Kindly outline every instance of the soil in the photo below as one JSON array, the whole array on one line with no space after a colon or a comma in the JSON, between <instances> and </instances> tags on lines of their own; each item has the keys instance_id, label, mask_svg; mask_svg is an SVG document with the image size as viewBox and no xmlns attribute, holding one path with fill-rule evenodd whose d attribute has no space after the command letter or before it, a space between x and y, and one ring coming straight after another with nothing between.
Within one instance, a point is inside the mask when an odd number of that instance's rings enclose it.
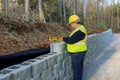
<instances>
[{"instance_id":1,"label":"soil","mask_svg":"<svg viewBox=\"0 0 120 80\"><path fill-rule=\"evenodd\" d=\"M105 31L106 30L102 30L95 28L89 28L88 27L87 32L88 35L93 34L97 34Z\"/></svg>"},{"instance_id":2,"label":"soil","mask_svg":"<svg viewBox=\"0 0 120 80\"><path fill-rule=\"evenodd\" d=\"M48 38L50 36L66 36L72 31L71 27L67 26L62 26L57 23L48 23L44 24L46 23L34 22L30 22L24 21L24 20L19 18L18 20L17 18L13 19L12 17L5 16L0 18L0 55L12 54L17 52L31 49L38 48L48 47L52 42L53 41L49 41ZM88 34L98 33L102 32L101 30L93 29L89 29L88 32Z\"/></svg>"}]
</instances>

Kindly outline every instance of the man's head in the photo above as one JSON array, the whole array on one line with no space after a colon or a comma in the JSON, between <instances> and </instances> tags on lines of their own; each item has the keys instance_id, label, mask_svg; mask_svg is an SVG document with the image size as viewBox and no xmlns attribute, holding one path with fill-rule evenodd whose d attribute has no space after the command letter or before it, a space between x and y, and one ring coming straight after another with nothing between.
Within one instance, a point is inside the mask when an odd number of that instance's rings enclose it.
<instances>
[{"instance_id":1,"label":"man's head","mask_svg":"<svg viewBox=\"0 0 120 80\"><path fill-rule=\"evenodd\" d=\"M78 28L80 25L80 18L76 15L71 15L69 18L69 23L72 27L74 29Z\"/></svg>"}]
</instances>

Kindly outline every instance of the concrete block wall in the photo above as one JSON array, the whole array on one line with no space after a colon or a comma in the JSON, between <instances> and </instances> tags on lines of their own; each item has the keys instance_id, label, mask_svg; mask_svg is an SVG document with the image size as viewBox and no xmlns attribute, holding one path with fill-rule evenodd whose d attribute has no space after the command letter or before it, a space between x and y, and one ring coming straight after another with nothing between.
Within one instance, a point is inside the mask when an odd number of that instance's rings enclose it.
<instances>
[{"instance_id":1,"label":"concrete block wall","mask_svg":"<svg viewBox=\"0 0 120 80\"><path fill-rule=\"evenodd\" d=\"M40 56L34 59L29 60L17 65L14 65L10 67L4 69L0 71L0 80L72 80L72 74L73 76L71 65L71 59L70 54L67 53L66 48L66 44L63 42L58 42L60 43L55 43L51 44L51 52L47 54ZM84 63L84 68L86 64L90 62L88 61L94 59L97 54L98 56L101 51L99 49L104 50L104 46L105 48L112 34L112 32L113 31L109 30L105 32L100 34L96 34L88 36L88 51L85 58ZM86 68L83 69L87 70ZM85 75L82 76L85 77Z\"/></svg>"},{"instance_id":2,"label":"concrete block wall","mask_svg":"<svg viewBox=\"0 0 120 80\"><path fill-rule=\"evenodd\" d=\"M72 79L72 75L71 62L71 58L69 54L68 54L66 50L66 46L64 42L59 42L61 43L55 43L51 44L51 52L47 54L40 56L34 59L29 60L17 65L14 65L10 67L4 69L0 71L0 80L68 80Z\"/></svg>"},{"instance_id":3,"label":"concrete block wall","mask_svg":"<svg viewBox=\"0 0 120 80\"><path fill-rule=\"evenodd\" d=\"M88 50L85 57L84 65L88 63L96 58L98 58L95 56L99 56L101 52L102 53L104 51L105 47L108 47L106 46L110 43L113 33L112 35L112 31L110 28L109 30L102 33L98 34L89 35L87 40L87 44Z\"/></svg>"},{"instance_id":4,"label":"concrete block wall","mask_svg":"<svg viewBox=\"0 0 120 80\"><path fill-rule=\"evenodd\" d=\"M83 76L83 80L89 80L89 75L91 75L91 73L95 71L95 67L93 68L91 69L93 69L92 72L87 71L92 68L90 67L94 67L92 66L94 63L95 60L96 62L97 58L98 60L102 53L103 54L105 52L105 48L108 47L109 43L111 43L111 42L113 35L112 31L110 28L108 31L98 34L96 34L88 36L87 44L88 48L88 52L86 54L84 61L84 65Z\"/></svg>"}]
</instances>

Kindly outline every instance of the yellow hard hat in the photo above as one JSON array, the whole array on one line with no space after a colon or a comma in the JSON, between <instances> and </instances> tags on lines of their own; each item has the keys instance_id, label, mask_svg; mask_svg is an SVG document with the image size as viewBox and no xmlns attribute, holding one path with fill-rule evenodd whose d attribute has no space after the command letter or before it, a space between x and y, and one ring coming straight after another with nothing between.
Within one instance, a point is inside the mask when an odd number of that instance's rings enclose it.
<instances>
[{"instance_id":1,"label":"yellow hard hat","mask_svg":"<svg viewBox=\"0 0 120 80\"><path fill-rule=\"evenodd\" d=\"M80 18L76 15L71 15L69 18L69 24L70 24L75 21L80 20Z\"/></svg>"}]
</instances>

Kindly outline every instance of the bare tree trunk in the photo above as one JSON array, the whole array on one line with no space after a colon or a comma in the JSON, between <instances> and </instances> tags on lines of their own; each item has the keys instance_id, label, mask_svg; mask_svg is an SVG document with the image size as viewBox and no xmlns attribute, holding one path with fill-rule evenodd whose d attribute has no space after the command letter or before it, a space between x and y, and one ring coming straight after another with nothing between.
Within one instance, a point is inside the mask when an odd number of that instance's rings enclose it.
<instances>
[{"instance_id":1,"label":"bare tree trunk","mask_svg":"<svg viewBox=\"0 0 120 80\"><path fill-rule=\"evenodd\" d=\"M110 12L111 10L110 16L111 14L110 18L111 18L110 24L111 22L111 27L113 27L114 26L113 21L113 10L112 9L114 8L110 7ZM114 0L111 0L112 4L111 2L111 6L114 6Z\"/></svg>"},{"instance_id":2,"label":"bare tree trunk","mask_svg":"<svg viewBox=\"0 0 120 80\"><path fill-rule=\"evenodd\" d=\"M66 23L66 11L65 4L64 0L63 1L63 11L64 19L64 23Z\"/></svg>"},{"instance_id":3,"label":"bare tree trunk","mask_svg":"<svg viewBox=\"0 0 120 80\"><path fill-rule=\"evenodd\" d=\"M8 13L8 0L5 0L5 5L6 9L5 10L5 15L9 14Z\"/></svg>"},{"instance_id":4,"label":"bare tree trunk","mask_svg":"<svg viewBox=\"0 0 120 80\"><path fill-rule=\"evenodd\" d=\"M3 15L7 15L8 11L8 0L3 0L1 1L2 5L2 9Z\"/></svg>"},{"instance_id":5,"label":"bare tree trunk","mask_svg":"<svg viewBox=\"0 0 120 80\"><path fill-rule=\"evenodd\" d=\"M87 0L84 0L83 5L83 12L84 20L84 24L86 27L86 23L87 11Z\"/></svg>"},{"instance_id":6,"label":"bare tree trunk","mask_svg":"<svg viewBox=\"0 0 120 80\"><path fill-rule=\"evenodd\" d=\"M70 11L72 15L72 0L69 0L70 4Z\"/></svg>"},{"instance_id":7,"label":"bare tree trunk","mask_svg":"<svg viewBox=\"0 0 120 80\"><path fill-rule=\"evenodd\" d=\"M96 21L96 27L98 27L100 18L100 0L98 0L97 3L97 13L96 17L97 21L96 19L97 23Z\"/></svg>"},{"instance_id":8,"label":"bare tree trunk","mask_svg":"<svg viewBox=\"0 0 120 80\"><path fill-rule=\"evenodd\" d=\"M2 0L0 0L0 13L2 13Z\"/></svg>"},{"instance_id":9,"label":"bare tree trunk","mask_svg":"<svg viewBox=\"0 0 120 80\"><path fill-rule=\"evenodd\" d=\"M75 0L72 1L73 5L73 13L76 14L76 7Z\"/></svg>"},{"instance_id":10,"label":"bare tree trunk","mask_svg":"<svg viewBox=\"0 0 120 80\"><path fill-rule=\"evenodd\" d=\"M78 9L78 0L76 0L75 3L76 7L75 5L76 10L76 14L77 14L79 10Z\"/></svg>"},{"instance_id":11,"label":"bare tree trunk","mask_svg":"<svg viewBox=\"0 0 120 80\"><path fill-rule=\"evenodd\" d=\"M63 24L63 19L62 15L63 17L62 12L62 0L58 0L59 8L58 12L59 10L60 20L61 24Z\"/></svg>"},{"instance_id":12,"label":"bare tree trunk","mask_svg":"<svg viewBox=\"0 0 120 80\"><path fill-rule=\"evenodd\" d=\"M69 0L70 7L70 11L72 15L72 2L73 1Z\"/></svg>"},{"instance_id":13,"label":"bare tree trunk","mask_svg":"<svg viewBox=\"0 0 120 80\"><path fill-rule=\"evenodd\" d=\"M52 22L51 11L51 6L52 5L48 4L48 8L50 11L48 15L49 15L49 22Z\"/></svg>"},{"instance_id":14,"label":"bare tree trunk","mask_svg":"<svg viewBox=\"0 0 120 80\"><path fill-rule=\"evenodd\" d=\"M44 23L46 23L44 15L42 8L42 1L40 0L38 0L39 8L39 13L40 21Z\"/></svg>"},{"instance_id":15,"label":"bare tree trunk","mask_svg":"<svg viewBox=\"0 0 120 80\"><path fill-rule=\"evenodd\" d=\"M84 1L83 3L84 0L80 0L81 4L80 3L81 7L80 9L82 10L80 10L83 15L83 8L84 10L83 5Z\"/></svg>"},{"instance_id":16,"label":"bare tree trunk","mask_svg":"<svg viewBox=\"0 0 120 80\"><path fill-rule=\"evenodd\" d=\"M119 0L118 0L117 4L118 2L117 9L117 28L120 29L120 16L119 18L120 13L120 9L119 6L120 8L119 3L120 5Z\"/></svg>"},{"instance_id":17,"label":"bare tree trunk","mask_svg":"<svg viewBox=\"0 0 120 80\"><path fill-rule=\"evenodd\" d=\"M37 9L36 8L35 11L35 19L38 20L37 12L38 13Z\"/></svg>"},{"instance_id":18,"label":"bare tree trunk","mask_svg":"<svg viewBox=\"0 0 120 80\"><path fill-rule=\"evenodd\" d=\"M30 20L30 16L29 18L30 15L29 8L29 0L25 0L25 20L28 21Z\"/></svg>"}]
</instances>

